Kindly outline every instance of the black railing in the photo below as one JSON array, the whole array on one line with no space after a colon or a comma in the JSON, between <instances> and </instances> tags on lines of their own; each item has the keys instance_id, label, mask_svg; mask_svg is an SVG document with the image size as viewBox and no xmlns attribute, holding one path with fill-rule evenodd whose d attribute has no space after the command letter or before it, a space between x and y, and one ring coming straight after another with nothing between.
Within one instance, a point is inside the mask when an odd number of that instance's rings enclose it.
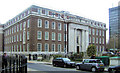
<instances>
[{"instance_id":1,"label":"black railing","mask_svg":"<svg viewBox=\"0 0 120 73\"><path fill-rule=\"evenodd\" d=\"M4 57L3 55L2 60L2 73L27 73L27 57L26 59L25 55L19 55L15 54L17 55L12 55Z\"/></svg>"}]
</instances>

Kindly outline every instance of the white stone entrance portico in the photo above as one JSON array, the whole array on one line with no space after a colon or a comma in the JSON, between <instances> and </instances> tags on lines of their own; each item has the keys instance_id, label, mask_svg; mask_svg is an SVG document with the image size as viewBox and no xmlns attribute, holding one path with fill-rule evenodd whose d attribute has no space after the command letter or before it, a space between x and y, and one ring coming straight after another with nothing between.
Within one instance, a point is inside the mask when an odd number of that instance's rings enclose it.
<instances>
[{"instance_id":1,"label":"white stone entrance portico","mask_svg":"<svg viewBox=\"0 0 120 73\"><path fill-rule=\"evenodd\" d=\"M69 52L77 53L80 52L86 52L87 48L89 44L89 26L85 25L76 24L70 23L69 26L69 46L68 44L69 48Z\"/></svg>"}]
</instances>

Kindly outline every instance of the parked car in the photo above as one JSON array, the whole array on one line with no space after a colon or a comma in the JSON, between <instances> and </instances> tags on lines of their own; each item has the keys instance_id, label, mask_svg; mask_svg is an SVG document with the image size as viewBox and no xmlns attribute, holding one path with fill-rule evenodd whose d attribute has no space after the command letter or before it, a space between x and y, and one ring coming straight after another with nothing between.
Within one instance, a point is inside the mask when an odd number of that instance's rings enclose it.
<instances>
[{"instance_id":1,"label":"parked car","mask_svg":"<svg viewBox=\"0 0 120 73\"><path fill-rule=\"evenodd\" d=\"M108 68L109 73L120 73L120 65L116 66L112 66Z\"/></svg>"},{"instance_id":2,"label":"parked car","mask_svg":"<svg viewBox=\"0 0 120 73\"><path fill-rule=\"evenodd\" d=\"M84 59L82 63L76 63L76 69L79 70L81 69L85 70L89 70L93 72L100 71L104 71L104 65L101 60L97 59Z\"/></svg>"},{"instance_id":3,"label":"parked car","mask_svg":"<svg viewBox=\"0 0 120 73\"><path fill-rule=\"evenodd\" d=\"M75 65L75 62L71 62L70 59L66 58L55 58L57 59L53 59L53 64L52 62L53 66L55 66L68 67L75 67L76 63Z\"/></svg>"}]
</instances>

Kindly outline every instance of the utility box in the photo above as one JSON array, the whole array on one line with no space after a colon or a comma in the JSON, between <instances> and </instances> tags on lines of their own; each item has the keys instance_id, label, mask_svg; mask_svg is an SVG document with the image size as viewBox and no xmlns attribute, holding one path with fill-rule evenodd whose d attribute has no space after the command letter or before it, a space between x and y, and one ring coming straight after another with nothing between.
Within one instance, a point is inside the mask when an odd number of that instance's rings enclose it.
<instances>
[{"instance_id":1,"label":"utility box","mask_svg":"<svg viewBox=\"0 0 120 73\"><path fill-rule=\"evenodd\" d=\"M120 57L110 57L110 65L113 66L120 65Z\"/></svg>"}]
</instances>

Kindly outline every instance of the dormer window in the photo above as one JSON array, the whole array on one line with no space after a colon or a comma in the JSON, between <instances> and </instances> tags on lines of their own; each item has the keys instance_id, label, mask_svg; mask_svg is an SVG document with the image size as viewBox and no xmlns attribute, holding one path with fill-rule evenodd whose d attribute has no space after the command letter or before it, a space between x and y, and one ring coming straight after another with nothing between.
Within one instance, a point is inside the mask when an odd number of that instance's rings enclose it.
<instances>
[{"instance_id":1,"label":"dormer window","mask_svg":"<svg viewBox=\"0 0 120 73\"><path fill-rule=\"evenodd\" d=\"M49 11L49 15L52 15L52 13L53 12Z\"/></svg>"},{"instance_id":2,"label":"dormer window","mask_svg":"<svg viewBox=\"0 0 120 73\"><path fill-rule=\"evenodd\" d=\"M45 14L45 10L42 10L42 14Z\"/></svg>"},{"instance_id":3,"label":"dormer window","mask_svg":"<svg viewBox=\"0 0 120 73\"><path fill-rule=\"evenodd\" d=\"M29 9L28 11L27 11L29 15L30 13Z\"/></svg>"},{"instance_id":4,"label":"dormer window","mask_svg":"<svg viewBox=\"0 0 120 73\"><path fill-rule=\"evenodd\" d=\"M38 9L38 14L41 14L41 9Z\"/></svg>"}]
</instances>

